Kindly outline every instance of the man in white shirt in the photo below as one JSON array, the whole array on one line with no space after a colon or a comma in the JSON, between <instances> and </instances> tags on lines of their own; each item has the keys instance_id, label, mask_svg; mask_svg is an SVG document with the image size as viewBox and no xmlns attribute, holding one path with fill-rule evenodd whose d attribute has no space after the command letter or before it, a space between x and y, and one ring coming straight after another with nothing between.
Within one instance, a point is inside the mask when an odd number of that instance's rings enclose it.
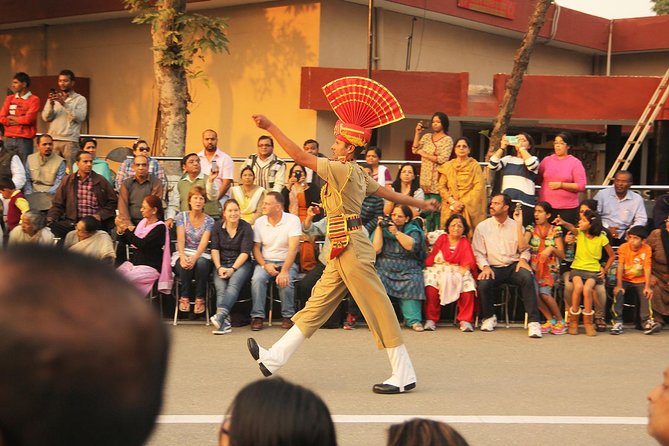
<instances>
[{"instance_id":1,"label":"man in white shirt","mask_svg":"<svg viewBox=\"0 0 669 446\"><path fill-rule=\"evenodd\" d=\"M520 290L520 295L528 315L528 335L533 338L541 338L540 320L537 305L537 295L532 270L529 264L530 254L529 249L519 250L519 239L523 233L523 227L508 215L512 202L509 196L505 194L499 194L491 197L490 208L490 217L479 224L475 229L472 245L478 266L481 271L478 278L478 291L481 307L480 317L482 320L481 331L493 331L497 323L497 319L494 313L494 303L493 291L496 286L506 283L518 286Z\"/></svg>"},{"instance_id":2,"label":"man in white shirt","mask_svg":"<svg viewBox=\"0 0 669 446\"><path fill-rule=\"evenodd\" d=\"M218 186L219 200L222 207L230 197L228 192L234 177L234 163L231 157L222 151L217 147L218 141L217 133L211 129L203 130L202 137L202 142L204 149L197 153L200 160L202 174L210 175L214 164L219 173L217 178Z\"/></svg>"},{"instance_id":3,"label":"man in white shirt","mask_svg":"<svg viewBox=\"0 0 669 446\"><path fill-rule=\"evenodd\" d=\"M295 260L299 246L299 239L302 233L301 223L298 216L283 211L284 207L284 200L281 194L271 190L265 196L262 207L263 215L257 219L254 225L254 241L253 254L257 263L253 274L251 283L253 304L251 314L252 321L251 330L257 331L262 329L265 316L265 302L267 298L267 288L271 279L275 278L281 302L282 328L289 329L294 325L290 318L295 314L294 297L295 292L294 283L299 272Z\"/></svg>"}]
</instances>

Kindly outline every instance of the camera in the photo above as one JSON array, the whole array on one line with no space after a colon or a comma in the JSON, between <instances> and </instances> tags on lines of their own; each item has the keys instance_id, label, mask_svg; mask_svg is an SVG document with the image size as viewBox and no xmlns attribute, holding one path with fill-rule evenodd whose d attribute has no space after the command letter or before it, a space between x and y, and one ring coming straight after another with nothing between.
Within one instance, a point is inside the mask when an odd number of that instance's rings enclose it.
<instances>
[{"instance_id":1,"label":"camera","mask_svg":"<svg viewBox=\"0 0 669 446\"><path fill-rule=\"evenodd\" d=\"M509 145L516 146L518 145L518 137L516 136L506 136L507 141Z\"/></svg>"},{"instance_id":2,"label":"camera","mask_svg":"<svg viewBox=\"0 0 669 446\"><path fill-rule=\"evenodd\" d=\"M300 181L302 175L302 171L298 170L295 170L294 175L296 180L299 181Z\"/></svg>"},{"instance_id":3,"label":"camera","mask_svg":"<svg viewBox=\"0 0 669 446\"><path fill-rule=\"evenodd\" d=\"M390 216L385 216L381 219L383 220L380 220L379 225L381 228L388 228L392 222Z\"/></svg>"}]
</instances>

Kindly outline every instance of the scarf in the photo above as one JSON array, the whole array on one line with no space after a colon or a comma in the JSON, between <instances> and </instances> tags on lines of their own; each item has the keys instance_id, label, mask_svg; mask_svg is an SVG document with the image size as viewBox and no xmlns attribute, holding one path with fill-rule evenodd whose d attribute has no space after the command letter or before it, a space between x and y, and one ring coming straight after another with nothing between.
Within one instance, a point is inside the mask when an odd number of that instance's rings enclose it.
<instances>
[{"instance_id":1,"label":"scarf","mask_svg":"<svg viewBox=\"0 0 669 446\"><path fill-rule=\"evenodd\" d=\"M450 242L448 234L444 233L436 243L433 251L430 255L426 262L426 267L427 266L431 266L437 253L440 252L445 262L452 264L457 264L461 266L468 267L472 273L472 277L477 278L476 261L470 243L466 236L461 237L458 241L454 250L451 253L450 246Z\"/></svg>"},{"instance_id":2,"label":"scarf","mask_svg":"<svg viewBox=\"0 0 669 446\"><path fill-rule=\"evenodd\" d=\"M549 224L548 228L541 226L536 226L534 232L539 239L539 244L536 259L536 270L535 274L540 286L545 286L549 287L554 285L554 280L548 265L550 258L546 260L541 260L540 254L545 248L546 237L552 228Z\"/></svg>"},{"instance_id":3,"label":"scarf","mask_svg":"<svg viewBox=\"0 0 669 446\"><path fill-rule=\"evenodd\" d=\"M171 293L173 283L172 270L170 264L170 243L169 232L166 227L165 234L165 241L163 251L163 255L160 275L158 281L158 291L165 294ZM150 233L152 229L158 225L164 225L164 222L158 221L152 224L148 225L145 217L138 224L135 229L134 234L139 238L143 238Z\"/></svg>"}]
</instances>

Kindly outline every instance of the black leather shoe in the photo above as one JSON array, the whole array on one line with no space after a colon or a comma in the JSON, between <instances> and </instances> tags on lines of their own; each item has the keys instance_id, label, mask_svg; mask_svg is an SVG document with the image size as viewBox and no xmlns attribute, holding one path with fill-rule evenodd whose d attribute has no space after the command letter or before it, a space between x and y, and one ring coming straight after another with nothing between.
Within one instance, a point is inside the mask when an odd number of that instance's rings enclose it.
<instances>
[{"instance_id":1,"label":"black leather shoe","mask_svg":"<svg viewBox=\"0 0 669 446\"><path fill-rule=\"evenodd\" d=\"M258 361L259 357L259 347L257 343L254 338L247 338L247 346L250 353L255 361ZM261 363L259 363L259 367L261 372L263 376L268 377L273 374Z\"/></svg>"},{"instance_id":2,"label":"black leather shoe","mask_svg":"<svg viewBox=\"0 0 669 446\"><path fill-rule=\"evenodd\" d=\"M379 394L395 394L402 393L399 387L389 384L375 384L373 387L373 392ZM416 383L410 383L404 387L404 392L412 390L416 387Z\"/></svg>"}]
</instances>

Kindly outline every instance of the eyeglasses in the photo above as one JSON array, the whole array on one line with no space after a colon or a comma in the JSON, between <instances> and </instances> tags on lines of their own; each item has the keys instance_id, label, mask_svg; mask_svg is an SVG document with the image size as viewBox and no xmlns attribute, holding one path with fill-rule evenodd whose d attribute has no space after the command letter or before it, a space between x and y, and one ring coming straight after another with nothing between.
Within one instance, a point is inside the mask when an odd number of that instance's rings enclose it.
<instances>
[{"instance_id":1,"label":"eyeglasses","mask_svg":"<svg viewBox=\"0 0 669 446\"><path fill-rule=\"evenodd\" d=\"M150 152L150 148L146 147L139 147L137 150L140 152Z\"/></svg>"}]
</instances>

